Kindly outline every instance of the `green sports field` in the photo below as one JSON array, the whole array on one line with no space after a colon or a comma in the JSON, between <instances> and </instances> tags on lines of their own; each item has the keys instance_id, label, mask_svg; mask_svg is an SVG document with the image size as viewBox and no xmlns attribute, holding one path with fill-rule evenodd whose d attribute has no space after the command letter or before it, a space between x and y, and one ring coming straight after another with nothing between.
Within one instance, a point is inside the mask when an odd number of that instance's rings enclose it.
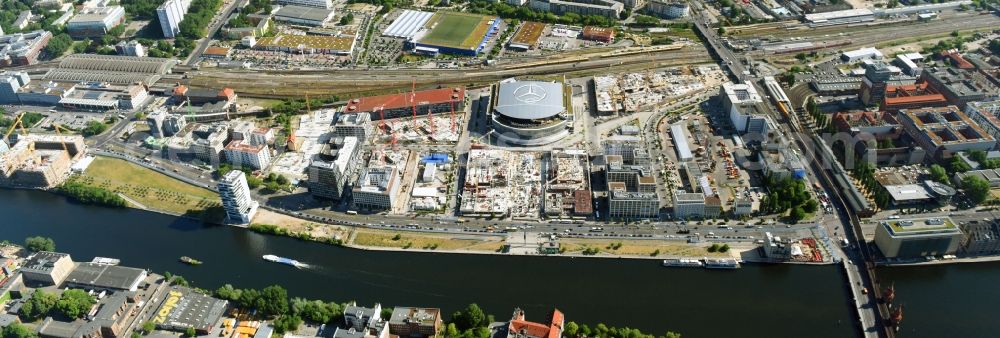
<instances>
[{"instance_id":1,"label":"green sports field","mask_svg":"<svg viewBox=\"0 0 1000 338\"><path fill-rule=\"evenodd\" d=\"M448 12L439 12L427 23L427 27L434 26L427 35L420 39L420 43L464 49L475 49L489 28L489 21L494 18L475 14Z\"/></svg>"}]
</instances>

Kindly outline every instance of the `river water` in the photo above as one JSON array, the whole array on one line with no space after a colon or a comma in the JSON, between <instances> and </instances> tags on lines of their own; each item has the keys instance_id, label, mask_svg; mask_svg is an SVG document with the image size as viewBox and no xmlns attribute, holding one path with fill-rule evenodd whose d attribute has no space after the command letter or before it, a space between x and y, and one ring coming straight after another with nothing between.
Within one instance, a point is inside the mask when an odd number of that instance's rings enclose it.
<instances>
[{"instance_id":1,"label":"river water","mask_svg":"<svg viewBox=\"0 0 1000 338\"><path fill-rule=\"evenodd\" d=\"M70 253L76 261L88 261L95 256L120 258L123 265L182 275L195 285L211 290L227 282L239 287L260 287L281 283L294 296L341 301L355 300L364 306L378 301L388 305L440 307L448 314L474 301L499 319L507 319L514 307L526 309L528 318L542 321L554 306L565 312L567 319L582 323L635 327L658 336L671 329L689 337L855 337L856 330L843 276L837 266L748 265L737 271L727 271L660 267L656 261L615 259L473 255L360 251L282 237L261 235L237 228L221 226L205 226L189 220L131 209L112 209L74 204L54 195L38 191L0 190L0 238L21 243L26 236L40 235L54 238L58 251ZM936 330L937 320L918 321L920 311L930 311L936 316L940 306L921 310L921 297L934 299L934 306L947 294L969 292L969 282L995 297L998 289L986 284L1000 280L996 267L975 270L968 278L952 279L947 276L969 274L964 268L955 268L927 283L918 280L925 276L894 271L900 296L915 306L906 310L911 330ZM299 270L261 260L264 253L290 257L311 264L311 268ZM205 262L200 266L184 266L177 258L187 255ZM963 328L951 323L943 336L952 336Z\"/></svg>"}]
</instances>

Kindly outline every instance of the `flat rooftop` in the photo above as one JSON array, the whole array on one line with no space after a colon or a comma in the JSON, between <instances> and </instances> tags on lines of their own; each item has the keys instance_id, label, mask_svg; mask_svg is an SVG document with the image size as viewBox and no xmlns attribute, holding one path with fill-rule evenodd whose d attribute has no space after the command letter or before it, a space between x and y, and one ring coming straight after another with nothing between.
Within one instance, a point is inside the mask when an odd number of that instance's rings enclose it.
<instances>
[{"instance_id":1,"label":"flat rooftop","mask_svg":"<svg viewBox=\"0 0 1000 338\"><path fill-rule=\"evenodd\" d=\"M75 269L66 277L66 282L82 286L89 286L99 288L124 290L128 290L132 288L145 277L147 271L136 268L99 264L87 262L85 263L79 263Z\"/></svg>"},{"instance_id":2,"label":"flat rooftop","mask_svg":"<svg viewBox=\"0 0 1000 338\"><path fill-rule=\"evenodd\" d=\"M955 232L959 231L953 221L948 217L936 217L932 218L919 218L881 221L881 224L889 229L892 234L899 235L910 235L929 234L949 232Z\"/></svg>"},{"instance_id":3,"label":"flat rooftop","mask_svg":"<svg viewBox=\"0 0 1000 338\"><path fill-rule=\"evenodd\" d=\"M447 88L419 91L412 93L404 93L365 97L351 99L345 108L345 112L368 112L373 113L378 108L389 110L410 107L414 105L422 105L444 103L456 102L456 105L463 101L465 96L465 89L461 87Z\"/></svg>"},{"instance_id":4,"label":"flat rooftop","mask_svg":"<svg viewBox=\"0 0 1000 338\"><path fill-rule=\"evenodd\" d=\"M261 48L274 47L291 48L312 48L333 50L346 51L350 51L353 47L354 37L319 36L307 35L280 35L275 37L265 37L258 39L257 46Z\"/></svg>"}]
</instances>

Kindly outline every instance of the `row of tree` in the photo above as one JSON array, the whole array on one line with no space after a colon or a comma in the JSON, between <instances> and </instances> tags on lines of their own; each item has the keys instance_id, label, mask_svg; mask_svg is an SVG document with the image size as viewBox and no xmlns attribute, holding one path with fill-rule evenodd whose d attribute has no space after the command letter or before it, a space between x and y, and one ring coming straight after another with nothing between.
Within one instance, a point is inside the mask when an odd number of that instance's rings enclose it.
<instances>
[{"instance_id":1,"label":"row of tree","mask_svg":"<svg viewBox=\"0 0 1000 338\"><path fill-rule=\"evenodd\" d=\"M852 171L854 178L858 180L861 184L864 187L871 193L876 205L880 208L885 208L891 200L891 197L887 191L882 188L875 178L875 173L874 166L870 163L868 161L858 160L857 163L859 163Z\"/></svg>"},{"instance_id":2,"label":"row of tree","mask_svg":"<svg viewBox=\"0 0 1000 338\"><path fill-rule=\"evenodd\" d=\"M102 205L114 207L125 207L128 205L127 201L117 194L111 191L99 187L95 187L75 182L66 182L58 187L57 191L81 203Z\"/></svg>"}]
</instances>

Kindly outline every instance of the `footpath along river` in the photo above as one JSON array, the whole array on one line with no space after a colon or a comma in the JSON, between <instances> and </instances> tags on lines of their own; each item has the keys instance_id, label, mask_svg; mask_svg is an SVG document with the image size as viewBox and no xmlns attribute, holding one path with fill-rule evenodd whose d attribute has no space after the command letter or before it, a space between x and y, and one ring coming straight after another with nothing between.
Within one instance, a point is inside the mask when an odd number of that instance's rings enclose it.
<instances>
[{"instance_id":1,"label":"footpath along river","mask_svg":"<svg viewBox=\"0 0 1000 338\"><path fill-rule=\"evenodd\" d=\"M441 307L447 315L474 301L498 319L506 319L515 307L526 309L528 318L543 321L554 306L565 312L567 319L581 323L634 327L659 336L669 330L691 337L851 337L857 333L843 275L837 266L747 265L738 270L708 270L692 268L663 268L654 260L644 260L364 251L254 233L240 228L202 225L191 220L132 209L113 209L75 204L53 194L38 191L0 190L0 239L21 243L25 237L39 235L53 238L59 251L70 253L76 261L89 261L95 256L120 258L123 265L145 268L160 273L167 271L184 276L195 285L212 290L223 284L258 288L273 284L285 285L292 296L341 301L355 300L364 306L376 302L389 305ZM311 265L301 270L260 259L265 253L293 258ZM937 336L954 336L967 327L945 322L908 320L909 325L948 326L948 334ZM940 286L940 297L957 292L972 292L966 285ZM199 266L186 266L177 259L187 255L205 262ZM904 281L896 281L902 298L919 297L908 291ZM907 307L907 315L917 317L917 312L938 310ZM993 268L993 278L977 277L980 283L1000 280Z\"/></svg>"}]
</instances>

